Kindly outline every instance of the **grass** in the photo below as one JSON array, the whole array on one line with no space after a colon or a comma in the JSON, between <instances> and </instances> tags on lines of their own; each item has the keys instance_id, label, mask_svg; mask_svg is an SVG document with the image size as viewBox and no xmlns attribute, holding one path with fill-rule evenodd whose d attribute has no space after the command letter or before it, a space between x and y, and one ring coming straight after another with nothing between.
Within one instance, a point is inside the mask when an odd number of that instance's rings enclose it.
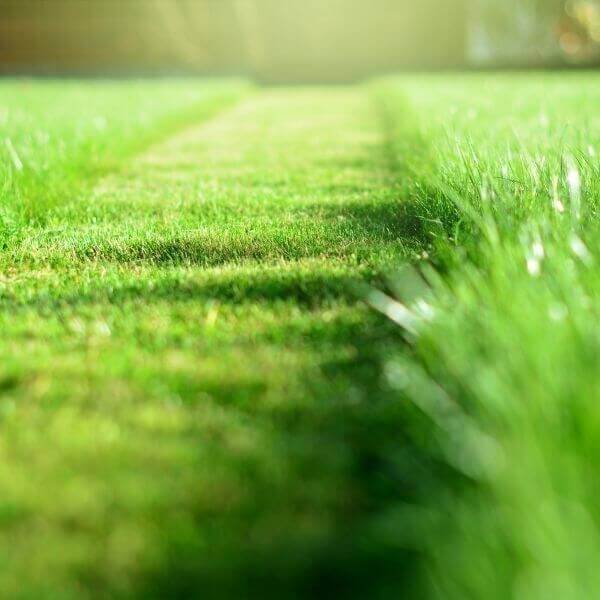
<instances>
[{"instance_id":1,"label":"grass","mask_svg":"<svg viewBox=\"0 0 600 600\"><path fill-rule=\"evenodd\" d=\"M0 88L6 131L3 165L0 303L0 591L14 598L179 597L300 597L339 594L350 597L594 597L598 588L594 567L600 546L595 495L599 435L594 401L598 394L598 166L598 76L586 75L405 76L347 88L251 90L240 82L41 83L5 82Z\"/></svg>"},{"instance_id":2,"label":"grass","mask_svg":"<svg viewBox=\"0 0 600 600\"><path fill-rule=\"evenodd\" d=\"M206 588L215 595L262 587L276 567L282 575L269 586L274 594L310 588L329 572L332 586L345 580L346 550L336 544L355 514L366 511L360 450L348 436L357 425L339 417L366 405L374 361L359 359L362 338L369 342L394 329L369 311L353 289L357 280L377 281L382 270L403 260L414 240L397 207L394 179L381 145L378 115L363 90L267 91L251 95L234 108L148 149L90 185L45 209L42 218L26 220L12 236L0 260L4 276L1 306L2 342L2 532L0 585L8 596L59 597L99 596L186 597ZM128 87L120 87L122 105L128 104ZM82 85L80 95L95 92Z\"/></svg>"},{"instance_id":3,"label":"grass","mask_svg":"<svg viewBox=\"0 0 600 600\"><path fill-rule=\"evenodd\" d=\"M414 517L426 530L416 545L425 557L428 596L444 598L547 598L588 598L597 595L600 584L595 567L600 549L599 513L596 499L600 437L596 407L600 389L598 312L600 241L598 222L600 178L597 155L600 145L597 110L600 92L597 75L545 75L480 76L387 81L378 89L390 123L398 127L390 142L408 177L404 193L421 217L436 270L421 269L420 286L397 284L397 299L413 305L413 351L389 362L388 372L401 397L412 399L431 420L433 454L453 472L442 486L440 477L425 494ZM416 112L411 133L407 128L407 103ZM378 301L387 312L399 309L394 300ZM415 139L422 142L418 155L406 159Z\"/></svg>"},{"instance_id":4,"label":"grass","mask_svg":"<svg viewBox=\"0 0 600 600\"><path fill-rule=\"evenodd\" d=\"M54 207L60 206L81 191L81 186L104 173L118 168L121 161L155 141L199 119L206 117L240 97L248 85L240 81L207 81L201 85L191 85L183 80L171 80L159 82L80 82L20 80L5 80L0 83L0 120L3 130L1 154L3 169L0 181L0 198L2 205L0 216L0 242L31 224L41 224Z\"/></svg>"}]
</instances>

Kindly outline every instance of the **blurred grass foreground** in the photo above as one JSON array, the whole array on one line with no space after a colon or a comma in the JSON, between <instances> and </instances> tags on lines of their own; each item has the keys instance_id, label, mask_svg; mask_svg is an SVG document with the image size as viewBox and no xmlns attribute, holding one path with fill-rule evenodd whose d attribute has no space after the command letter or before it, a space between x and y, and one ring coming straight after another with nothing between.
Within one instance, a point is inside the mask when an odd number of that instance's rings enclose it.
<instances>
[{"instance_id":1,"label":"blurred grass foreground","mask_svg":"<svg viewBox=\"0 0 600 600\"><path fill-rule=\"evenodd\" d=\"M236 0L0 0L0 202L0 598L23 600L246 598L413 598L417 600L587 600L600 597L600 301L600 143L599 4L590 0L546 1Z\"/></svg>"}]
</instances>

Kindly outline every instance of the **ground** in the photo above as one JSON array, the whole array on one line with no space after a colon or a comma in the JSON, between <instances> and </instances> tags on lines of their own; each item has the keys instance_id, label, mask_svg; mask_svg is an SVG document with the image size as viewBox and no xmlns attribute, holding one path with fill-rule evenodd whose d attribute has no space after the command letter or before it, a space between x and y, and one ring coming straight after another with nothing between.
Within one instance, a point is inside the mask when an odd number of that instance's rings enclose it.
<instances>
[{"instance_id":1,"label":"ground","mask_svg":"<svg viewBox=\"0 0 600 600\"><path fill-rule=\"evenodd\" d=\"M1 222L0 345L0 596L20 598L311 596L337 592L347 596L508 597L516 585L545 597L547 573L554 570L547 544L535 541L546 532L563 549L586 537L590 572L600 536L594 531L594 468L585 461L599 448L592 401L598 388L597 276L598 122L594 112L600 93L595 75L399 77L350 87L257 89L237 81L71 84L4 82L0 90L0 118L6 126ZM574 506L579 510L548 526L530 493L533 480L547 507ZM566 597L586 597L571 570L565 568ZM571 487L541 465L552 458L572 475ZM507 476L517 459L522 465L522 477ZM556 559L563 567L574 559L566 550Z\"/></svg>"}]
</instances>

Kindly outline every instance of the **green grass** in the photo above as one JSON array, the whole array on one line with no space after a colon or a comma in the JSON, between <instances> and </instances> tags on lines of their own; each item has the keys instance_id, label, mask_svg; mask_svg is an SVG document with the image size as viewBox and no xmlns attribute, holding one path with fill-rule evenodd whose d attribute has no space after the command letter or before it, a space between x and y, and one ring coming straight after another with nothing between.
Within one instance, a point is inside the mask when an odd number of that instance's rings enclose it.
<instances>
[{"instance_id":1,"label":"green grass","mask_svg":"<svg viewBox=\"0 0 600 600\"><path fill-rule=\"evenodd\" d=\"M367 435L358 419L377 383L370 377L376 370L370 346L393 328L368 310L355 291L357 280L379 281L380 272L402 261L415 242L398 206L394 180L383 148L378 114L363 89L266 91L252 95L230 110L138 155L111 174L48 207L42 218L27 219L12 236L0 260L4 274L0 317L2 324L2 467L0 471L2 530L0 586L8 596L59 597L100 596L187 597L207 588L214 595L263 587L275 568L281 574L269 585L273 594L308 589L325 577L349 587L346 563L361 555L337 544L370 508L362 473L373 441L365 437L363 452L352 437ZM122 106L129 103L126 85L120 88ZM367 563L356 575L369 583ZM95 91L81 85L82 97ZM64 124L67 139L73 123Z\"/></svg>"},{"instance_id":2,"label":"green grass","mask_svg":"<svg viewBox=\"0 0 600 600\"><path fill-rule=\"evenodd\" d=\"M429 598L588 598L597 596L600 586L596 566L600 550L598 495L600 440L597 400L600 396L599 262L600 138L600 80L596 74L474 76L387 81L377 89L393 132L389 142L406 177L405 196L422 219L423 233L430 241L430 254L438 269L420 269L423 279L418 287L410 270L396 284L396 296L410 311L400 313L400 321L417 330L411 336L414 350L388 363L389 376L400 396L411 399L432 422L427 449L453 472L443 484L439 477L424 494L413 517L424 529L416 545L423 554ZM380 298L377 304L389 313L399 306ZM421 149L409 155L417 142Z\"/></svg>"},{"instance_id":3,"label":"green grass","mask_svg":"<svg viewBox=\"0 0 600 600\"><path fill-rule=\"evenodd\" d=\"M0 269L0 595L14 598L347 596L352 597L590 598L597 594L596 560L600 547L595 496L600 438L594 401L599 391L598 273L599 81L595 74L506 76L410 76L345 88L251 89L239 82L40 83L5 82L0 85L0 112L10 141L0 149L2 236Z\"/></svg>"},{"instance_id":4,"label":"green grass","mask_svg":"<svg viewBox=\"0 0 600 600\"><path fill-rule=\"evenodd\" d=\"M0 190L0 242L4 243L11 234L19 232L27 225L42 223L53 207L60 206L80 192L83 184L105 172L118 168L121 161L154 141L213 113L241 96L248 86L242 81L206 81L199 85L180 80L121 82L92 82L16 80L0 81L0 123L2 127Z\"/></svg>"}]
</instances>

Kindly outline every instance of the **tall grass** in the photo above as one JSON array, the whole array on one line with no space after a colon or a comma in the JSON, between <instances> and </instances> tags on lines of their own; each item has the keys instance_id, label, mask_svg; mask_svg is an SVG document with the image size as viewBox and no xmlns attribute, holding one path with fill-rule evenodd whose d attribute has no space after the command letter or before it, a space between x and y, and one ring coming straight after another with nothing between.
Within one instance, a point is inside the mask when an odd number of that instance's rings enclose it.
<instances>
[{"instance_id":1,"label":"tall grass","mask_svg":"<svg viewBox=\"0 0 600 600\"><path fill-rule=\"evenodd\" d=\"M600 483L600 309L600 230L598 224L600 169L597 154L600 150L600 78L587 75L404 78L382 82L377 89L385 110L391 156L402 169L402 193L421 220L422 233L431 247L410 275L398 280L395 299L375 296L374 303L404 326L411 350L390 357L386 373L402 398L412 400L429 420L434 441L426 449L450 467L451 476L431 484L410 516L422 526L418 549L423 553L428 596L443 598L590 598L599 595L600 513L597 494Z\"/></svg>"}]
</instances>

